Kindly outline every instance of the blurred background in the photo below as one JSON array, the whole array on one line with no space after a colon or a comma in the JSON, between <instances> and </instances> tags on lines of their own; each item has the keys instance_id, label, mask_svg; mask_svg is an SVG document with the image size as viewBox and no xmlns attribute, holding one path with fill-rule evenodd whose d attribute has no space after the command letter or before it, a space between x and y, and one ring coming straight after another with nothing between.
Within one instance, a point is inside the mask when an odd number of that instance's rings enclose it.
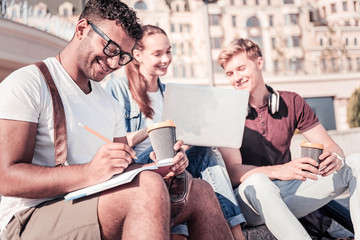
<instances>
[{"instance_id":1,"label":"blurred background","mask_svg":"<svg viewBox=\"0 0 360 240\"><path fill-rule=\"evenodd\" d=\"M167 32L172 44L173 61L166 76L161 81L222 87L230 87L222 69L217 65L216 60L221 48L237 37L252 39L262 47L265 62L264 77L266 82L276 89L294 91L305 98L327 130L344 149L346 154L358 151L355 146L360 139L360 25L360 5L358 0L185 0L124 0L124 2L136 11L142 23L159 25ZM0 81L17 68L57 54L73 36L75 24L87 0L29 0L25 1L13 0L0 0ZM124 74L122 68L103 81L115 76ZM301 141L301 134L293 139ZM300 147L296 146L295 155Z\"/></svg>"}]
</instances>

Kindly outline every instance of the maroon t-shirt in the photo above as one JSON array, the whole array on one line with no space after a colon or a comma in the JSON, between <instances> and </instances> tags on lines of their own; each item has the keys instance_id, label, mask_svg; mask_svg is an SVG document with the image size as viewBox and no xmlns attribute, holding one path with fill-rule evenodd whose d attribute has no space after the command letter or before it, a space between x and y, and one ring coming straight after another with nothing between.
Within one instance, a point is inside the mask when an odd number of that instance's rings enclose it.
<instances>
[{"instance_id":1,"label":"maroon t-shirt","mask_svg":"<svg viewBox=\"0 0 360 240\"><path fill-rule=\"evenodd\" d=\"M243 164L260 166L275 165L285 163L291 161L290 145L295 129L298 129L302 132L309 130L319 124L318 119L310 107L305 101L305 100L296 93L283 91L279 91L280 97L280 104L279 111L272 116L268 111L268 105L258 108L260 109L251 108L246 120L243 141L241 148L240 148Z\"/></svg>"}]
</instances>

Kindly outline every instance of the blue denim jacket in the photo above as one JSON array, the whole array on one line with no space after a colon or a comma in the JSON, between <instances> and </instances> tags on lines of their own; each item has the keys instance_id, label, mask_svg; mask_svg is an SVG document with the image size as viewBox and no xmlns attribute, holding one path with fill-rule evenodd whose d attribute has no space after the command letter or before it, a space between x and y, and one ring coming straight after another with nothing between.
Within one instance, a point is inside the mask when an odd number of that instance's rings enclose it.
<instances>
[{"instance_id":1,"label":"blue denim jacket","mask_svg":"<svg viewBox=\"0 0 360 240\"><path fill-rule=\"evenodd\" d=\"M140 110L139 106L133 98L129 88L128 79L125 77L118 78L114 78L110 80L106 85L105 90L113 96L121 105L124 110L126 129L127 132L133 132L145 128L145 122L146 117ZM158 78L158 84L162 95L165 89L165 84L162 84Z\"/></svg>"}]
</instances>

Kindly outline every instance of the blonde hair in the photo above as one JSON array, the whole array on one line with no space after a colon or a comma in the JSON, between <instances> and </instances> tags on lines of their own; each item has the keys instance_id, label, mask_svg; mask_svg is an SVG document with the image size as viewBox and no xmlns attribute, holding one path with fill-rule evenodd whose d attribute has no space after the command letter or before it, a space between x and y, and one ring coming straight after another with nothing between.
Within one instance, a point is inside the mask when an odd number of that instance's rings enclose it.
<instances>
[{"instance_id":1,"label":"blonde hair","mask_svg":"<svg viewBox=\"0 0 360 240\"><path fill-rule=\"evenodd\" d=\"M257 59L258 57L262 57L262 53L260 48L257 44L250 40L248 39L240 38L232 41L229 45L224 48L223 48L218 57L218 63L223 69L225 63L236 54L245 52L248 58L252 59L253 60Z\"/></svg>"}]
</instances>

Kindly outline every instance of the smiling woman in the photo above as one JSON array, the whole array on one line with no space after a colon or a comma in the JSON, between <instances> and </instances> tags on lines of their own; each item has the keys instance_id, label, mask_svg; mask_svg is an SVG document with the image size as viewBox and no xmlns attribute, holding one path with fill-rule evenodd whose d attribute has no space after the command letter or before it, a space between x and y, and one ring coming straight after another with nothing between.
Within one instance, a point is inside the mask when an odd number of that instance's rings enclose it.
<instances>
[{"instance_id":1,"label":"smiling woman","mask_svg":"<svg viewBox=\"0 0 360 240\"><path fill-rule=\"evenodd\" d=\"M128 135L128 140L130 145L135 147L137 154L141 153L151 145L146 132L146 128L154 123L161 122L161 117L163 102L163 94L164 86L160 81L159 77L166 75L168 67L172 60L171 45L166 33L159 27L151 25L146 25L142 27L143 31L143 36L141 40L135 42L132 52L134 60L126 66L127 79L111 79L105 88L120 102L125 105L131 102L131 106L126 107L126 120Z\"/></svg>"},{"instance_id":2,"label":"smiling woman","mask_svg":"<svg viewBox=\"0 0 360 240\"><path fill-rule=\"evenodd\" d=\"M117 99L124 108L125 114L125 120L127 131L127 138L129 145L133 147L138 156L142 156L149 155L149 151L151 144L147 132L147 127L153 124L161 121L162 110L163 106L163 93L165 85L161 83L159 77L166 75L169 66L172 60L171 44L164 30L159 27L151 25L146 25L142 27L143 31L143 36L141 40L135 42L132 52L134 60L125 67L127 78L118 78L112 79L107 83L106 88L109 93ZM181 224L172 228L172 239L186 239L188 232L186 225Z\"/></svg>"}]
</instances>

